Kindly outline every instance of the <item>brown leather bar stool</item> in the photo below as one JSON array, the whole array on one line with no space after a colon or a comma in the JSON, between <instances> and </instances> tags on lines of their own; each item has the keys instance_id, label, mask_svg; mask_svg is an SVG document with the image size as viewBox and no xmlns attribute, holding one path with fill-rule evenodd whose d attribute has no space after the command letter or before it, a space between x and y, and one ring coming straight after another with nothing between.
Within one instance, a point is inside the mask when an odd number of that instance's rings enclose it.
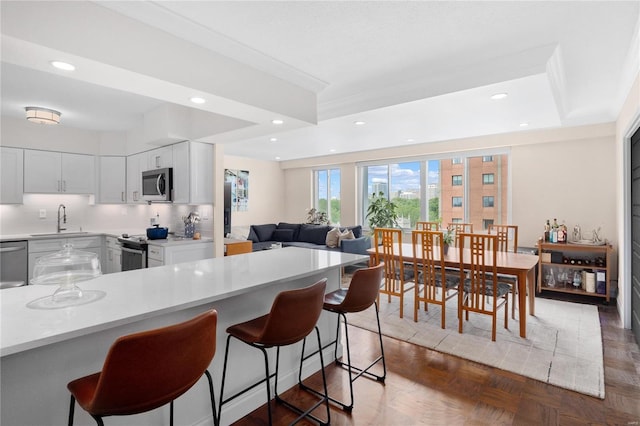
<instances>
[{"instance_id":1,"label":"brown leather bar stool","mask_svg":"<svg viewBox=\"0 0 640 426\"><path fill-rule=\"evenodd\" d=\"M173 425L173 401L192 387L204 375L208 378L214 425L218 424L211 374L207 370L214 356L216 348L216 336L217 314L216 310L209 310L188 321L170 326L128 335L118 338L111 347L106 358L101 372L74 380L67 385L71 398L68 425L73 425L75 401L92 416L98 425L103 426L103 417L118 415L131 415L146 412L170 403L170 424Z\"/></svg>"},{"instance_id":2,"label":"brown leather bar stool","mask_svg":"<svg viewBox=\"0 0 640 426\"><path fill-rule=\"evenodd\" d=\"M335 344L334 355L336 364L346 369L349 373L350 403L345 403L329 396L330 400L338 404L346 411L352 411L354 402L353 389L353 383L357 378L364 376L384 383L386 376L386 368L378 310L377 298L383 278L384 264L380 263L376 266L360 269L355 272L348 288L342 288L325 295L323 309L338 314L339 318L337 324L336 339L323 347L323 349ZM376 316L381 355L365 368L360 368L352 365L351 360L347 321L346 314L364 311L374 304ZM337 344L340 334L340 326L341 318L345 325L345 337L347 357L347 363L342 363L337 356ZM382 360L383 374L377 375L367 371ZM301 387L319 395L320 393L300 383ZM301 359L301 370L303 361L317 353L317 351ZM353 376L354 370L357 374Z\"/></svg>"},{"instance_id":3,"label":"brown leather bar stool","mask_svg":"<svg viewBox=\"0 0 640 426\"><path fill-rule=\"evenodd\" d=\"M316 325L322 311L324 295L327 280L323 279L306 288L284 291L277 295L268 314L248 321L231 326L226 330L228 334L226 347L218 416L220 418L222 406L227 403L261 384L266 382L269 424L272 424L270 378L275 376L274 396L277 401L301 415L293 423L297 422L306 417L310 418L322 425L328 425L330 421L330 410L327 395L327 388L323 357L320 350L320 358L324 392L320 400L307 410L302 409L281 398L278 393L278 371L280 347L290 345L301 341L315 329L319 348L321 343L319 330ZM263 353L265 365L265 378L224 400L224 389L229 351L229 344L232 337L250 346L258 349ZM276 365L274 374L270 374L268 358L266 349L276 347ZM326 421L322 421L310 413L324 403L326 404Z\"/></svg>"}]
</instances>

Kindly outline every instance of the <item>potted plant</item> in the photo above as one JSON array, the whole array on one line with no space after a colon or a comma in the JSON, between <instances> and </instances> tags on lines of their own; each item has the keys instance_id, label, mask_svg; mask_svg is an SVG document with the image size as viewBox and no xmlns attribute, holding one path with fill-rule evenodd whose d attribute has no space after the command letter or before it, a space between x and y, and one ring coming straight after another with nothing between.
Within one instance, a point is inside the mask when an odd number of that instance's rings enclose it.
<instances>
[{"instance_id":1,"label":"potted plant","mask_svg":"<svg viewBox=\"0 0 640 426\"><path fill-rule=\"evenodd\" d=\"M386 228L398 226L397 220L398 218L397 209L397 205L385 197L383 192L379 192L376 196L374 192L367 210L366 219L368 220L371 230L378 228Z\"/></svg>"},{"instance_id":2,"label":"potted plant","mask_svg":"<svg viewBox=\"0 0 640 426\"><path fill-rule=\"evenodd\" d=\"M451 228L448 227L447 229L443 231L442 241L444 254L446 255L448 252L449 246L453 245L454 237L454 233L455 231Z\"/></svg>"},{"instance_id":3,"label":"potted plant","mask_svg":"<svg viewBox=\"0 0 640 426\"><path fill-rule=\"evenodd\" d=\"M326 212L320 211L314 208L312 208L307 211L307 216L306 223L308 224L325 225L329 224L329 220Z\"/></svg>"}]
</instances>

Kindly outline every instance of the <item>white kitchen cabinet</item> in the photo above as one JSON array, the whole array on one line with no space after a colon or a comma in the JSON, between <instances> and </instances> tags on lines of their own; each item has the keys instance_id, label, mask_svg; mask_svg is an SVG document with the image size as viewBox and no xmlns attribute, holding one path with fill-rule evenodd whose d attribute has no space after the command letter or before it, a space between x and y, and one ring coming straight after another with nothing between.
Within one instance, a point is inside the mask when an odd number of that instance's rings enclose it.
<instances>
[{"instance_id":1,"label":"white kitchen cabinet","mask_svg":"<svg viewBox=\"0 0 640 426\"><path fill-rule=\"evenodd\" d=\"M105 259L103 273L110 273L121 272L121 260L122 252L120 244L118 242L116 237L106 236L105 239Z\"/></svg>"},{"instance_id":2,"label":"white kitchen cabinet","mask_svg":"<svg viewBox=\"0 0 640 426\"><path fill-rule=\"evenodd\" d=\"M34 239L29 241L28 248L28 273L29 281L32 280L34 268L38 259L46 255L52 254L61 250L66 243L72 244L74 249L92 252L96 254L102 265L104 265L102 253L102 236L87 236L85 237L51 238L47 239Z\"/></svg>"},{"instance_id":3,"label":"white kitchen cabinet","mask_svg":"<svg viewBox=\"0 0 640 426\"><path fill-rule=\"evenodd\" d=\"M94 180L95 162L95 157L90 155L63 153L51 151L29 150L24 150L24 193L58 193L81 194L93 194L95 190Z\"/></svg>"},{"instance_id":4,"label":"white kitchen cabinet","mask_svg":"<svg viewBox=\"0 0 640 426\"><path fill-rule=\"evenodd\" d=\"M149 151L147 151L148 164L148 168L142 171L162 168L173 167L173 147L170 145L166 146Z\"/></svg>"},{"instance_id":5,"label":"white kitchen cabinet","mask_svg":"<svg viewBox=\"0 0 640 426\"><path fill-rule=\"evenodd\" d=\"M126 158L122 156L101 156L99 159L99 187L98 202L108 204L121 204L126 203L126 194L127 190L126 183Z\"/></svg>"},{"instance_id":6,"label":"white kitchen cabinet","mask_svg":"<svg viewBox=\"0 0 640 426\"><path fill-rule=\"evenodd\" d=\"M23 149L4 147L0 147L0 204L23 204L23 159L24 153Z\"/></svg>"},{"instance_id":7,"label":"white kitchen cabinet","mask_svg":"<svg viewBox=\"0 0 640 426\"><path fill-rule=\"evenodd\" d=\"M213 145L199 142L182 142L173 145L173 158L174 162L173 169L174 197L173 202L187 204L213 204Z\"/></svg>"},{"instance_id":8,"label":"white kitchen cabinet","mask_svg":"<svg viewBox=\"0 0 640 426\"><path fill-rule=\"evenodd\" d=\"M190 201L190 169L189 164L190 160L189 153L190 151L189 142L181 142L173 145L173 202L176 203L188 204Z\"/></svg>"},{"instance_id":9,"label":"white kitchen cabinet","mask_svg":"<svg viewBox=\"0 0 640 426\"><path fill-rule=\"evenodd\" d=\"M213 241L198 241L190 240L172 244L158 244L150 243L148 247L148 267L152 267L175 264L179 263L213 258Z\"/></svg>"},{"instance_id":10,"label":"white kitchen cabinet","mask_svg":"<svg viewBox=\"0 0 640 426\"><path fill-rule=\"evenodd\" d=\"M148 165L148 154L145 152L128 156L126 160L126 178L127 196L126 198L128 203L140 204L144 203L142 196L142 172L145 171Z\"/></svg>"}]
</instances>

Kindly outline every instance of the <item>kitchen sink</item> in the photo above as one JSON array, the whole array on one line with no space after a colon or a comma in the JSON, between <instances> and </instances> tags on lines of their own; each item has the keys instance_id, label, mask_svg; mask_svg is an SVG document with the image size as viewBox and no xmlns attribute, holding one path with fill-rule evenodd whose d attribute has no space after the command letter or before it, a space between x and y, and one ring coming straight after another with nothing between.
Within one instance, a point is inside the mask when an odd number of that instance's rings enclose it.
<instances>
[{"instance_id":1,"label":"kitchen sink","mask_svg":"<svg viewBox=\"0 0 640 426\"><path fill-rule=\"evenodd\" d=\"M42 233L30 234L30 236L35 237L39 237L39 236L43 237L48 236L66 236L83 235L89 233L86 231L71 231L69 232L63 232L55 233L57 232L51 233Z\"/></svg>"}]
</instances>

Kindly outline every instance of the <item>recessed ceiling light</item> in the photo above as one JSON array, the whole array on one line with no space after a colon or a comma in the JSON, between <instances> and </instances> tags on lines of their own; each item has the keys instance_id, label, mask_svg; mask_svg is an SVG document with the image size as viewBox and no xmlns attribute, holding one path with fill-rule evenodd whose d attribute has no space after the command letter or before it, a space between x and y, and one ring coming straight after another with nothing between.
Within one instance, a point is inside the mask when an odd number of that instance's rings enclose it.
<instances>
[{"instance_id":1,"label":"recessed ceiling light","mask_svg":"<svg viewBox=\"0 0 640 426\"><path fill-rule=\"evenodd\" d=\"M521 127L527 127L529 124L530 123L524 122L523 122L518 125Z\"/></svg>"},{"instance_id":2,"label":"recessed ceiling light","mask_svg":"<svg viewBox=\"0 0 640 426\"><path fill-rule=\"evenodd\" d=\"M493 100L500 100L505 98L509 95L506 93L498 93L491 96L492 101Z\"/></svg>"},{"instance_id":3,"label":"recessed ceiling light","mask_svg":"<svg viewBox=\"0 0 640 426\"><path fill-rule=\"evenodd\" d=\"M405 141L409 142L415 142L415 139L411 138L410 138Z\"/></svg>"},{"instance_id":4,"label":"recessed ceiling light","mask_svg":"<svg viewBox=\"0 0 640 426\"><path fill-rule=\"evenodd\" d=\"M73 71L75 70L75 66L71 64L65 62L59 61L51 61L50 64L54 67L62 70L69 71Z\"/></svg>"},{"instance_id":5,"label":"recessed ceiling light","mask_svg":"<svg viewBox=\"0 0 640 426\"><path fill-rule=\"evenodd\" d=\"M362 121L355 121L354 124L360 126L366 124L366 122Z\"/></svg>"},{"instance_id":6,"label":"recessed ceiling light","mask_svg":"<svg viewBox=\"0 0 640 426\"><path fill-rule=\"evenodd\" d=\"M203 98L199 97L192 97L191 96L190 101L197 104L203 104L207 101Z\"/></svg>"},{"instance_id":7,"label":"recessed ceiling light","mask_svg":"<svg viewBox=\"0 0 640 426\"><path fill-rule=\"evenodd\" d=\"M272 137L271 139L270 137L270 142L276 142L278 139L274 137Z\"/></svg>"},{"instance_id":8,"label":"recessed ceiling light","mask_svg":"<svg viewBox=\"0 0 640 426\"><path fill-rule=\"evenodd\" d=\"M332 153L336 152L336 149L333 149L333 148L328 151Z\"/></svg>"},{"instance_id":9,"label":"recessed ceiling light","mask_svg":"<svg viewBox=\"0 0 640 426\"><path fill-rule=\"evenodd\" d=\"M272 122L272 124L276 125L280 125L284 123L284 121L280 119L273 119Z\"/></svg>"},{"instance_id":10,"label":"recessed ceiling light","mask_svg":"<svg viewBox=\"0 0 640 426\"><path fill-rule=\"evenodd\" d=\"M276 155L275 160L279 160L282 158L278 156L277 157Z\"/></svg>"}]
</instances>

